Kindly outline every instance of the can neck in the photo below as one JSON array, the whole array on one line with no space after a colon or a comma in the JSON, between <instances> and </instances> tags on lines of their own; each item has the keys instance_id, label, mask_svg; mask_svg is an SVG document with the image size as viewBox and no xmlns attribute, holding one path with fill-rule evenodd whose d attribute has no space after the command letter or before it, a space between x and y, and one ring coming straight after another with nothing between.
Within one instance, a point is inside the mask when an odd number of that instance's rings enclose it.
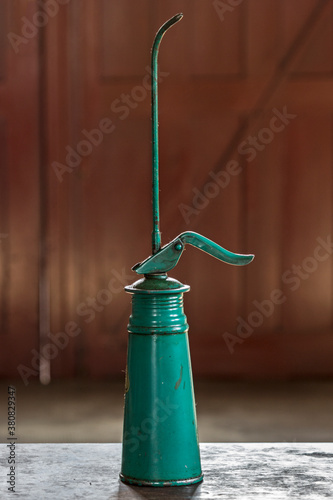
<instances>
[{"instance_id":1,"label":"can neck","mask_svg":"<svg viewBox=\"0 0 333 500\"><path fill-rule=\"evenodd\" d=\"M132 284L125 287L125 291L132 293L146 293L153 294L151 293L162 294L183 293L190 290L190 286L186 285L175 279L167 276L166 274L151 274L145 276Z\"/></svg>"}]
</instances>

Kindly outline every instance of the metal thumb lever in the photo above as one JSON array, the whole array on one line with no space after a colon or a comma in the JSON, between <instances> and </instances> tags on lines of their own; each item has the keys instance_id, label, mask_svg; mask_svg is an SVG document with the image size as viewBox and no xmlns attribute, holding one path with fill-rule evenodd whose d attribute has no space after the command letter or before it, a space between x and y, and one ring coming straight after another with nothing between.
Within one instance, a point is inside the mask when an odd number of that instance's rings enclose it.
<instances>
[{"instance_id":1,"label":"metal thumb lever","mask_svg":"<svg viewBox=\"0 0 333 500\"><path fill-rule=\"evenodd\" d=\"M205 237L195 232L187 231L182 233L166 245L161 248L158 252L132 267L132 270L139 274L166 273L175 267L187 243L226 263L239 266L249 264L254 258L254 254L237 254L227 250Z\"/></svg>"}]
</instances>

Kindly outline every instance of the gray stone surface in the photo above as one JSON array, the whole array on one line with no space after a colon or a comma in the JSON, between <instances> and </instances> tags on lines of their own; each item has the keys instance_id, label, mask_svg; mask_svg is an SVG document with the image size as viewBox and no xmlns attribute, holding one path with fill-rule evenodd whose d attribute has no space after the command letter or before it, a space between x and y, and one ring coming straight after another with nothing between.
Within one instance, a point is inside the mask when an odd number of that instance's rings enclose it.
<instances>
[{"instance_id":1,"label":"gray stone surface","mask_svg":"<svg viewBox=\"0 0 333 500\"><path fill-rule=\"evenodd\" d=\"M256 500L267 499L271 500L296 499L317 500L323 498L333 498L333 443L247 443L241 444L211 443L201 444L202 469L205 475L204 482L198 485L188 487L156 488L127 486L119 481L118 476L120 468L121 444L16 444L16 494L7 491L6 478L9 468L7 463L8 449L5 444L0 444L0 499L18 498L27 500L70 499L95 499L99 500L124 499L183 499Z\"/></svg>"}]
</instances>

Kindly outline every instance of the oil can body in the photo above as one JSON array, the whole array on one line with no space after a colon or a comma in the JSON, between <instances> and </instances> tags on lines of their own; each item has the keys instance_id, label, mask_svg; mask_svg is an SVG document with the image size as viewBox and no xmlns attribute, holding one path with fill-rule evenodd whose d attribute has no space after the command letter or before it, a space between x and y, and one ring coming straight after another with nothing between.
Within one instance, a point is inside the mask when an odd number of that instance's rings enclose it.
<instances>
[{"instance_id":1,"label":"oil can body","mask_svg":"<svg viewBox=\"0 0 333 500\"><path fill-rule=\"evenodd\" d=\"M122 467L120 476L122 481L132 484L158 486L167 486L192 484L202 480L191 364L188 337L188 326L183 307L183 293L190 288L165 276L140 280L126 289L132 296L132 312L128 327L129 334L125 392Z\"/></svg>"}]
</instances>

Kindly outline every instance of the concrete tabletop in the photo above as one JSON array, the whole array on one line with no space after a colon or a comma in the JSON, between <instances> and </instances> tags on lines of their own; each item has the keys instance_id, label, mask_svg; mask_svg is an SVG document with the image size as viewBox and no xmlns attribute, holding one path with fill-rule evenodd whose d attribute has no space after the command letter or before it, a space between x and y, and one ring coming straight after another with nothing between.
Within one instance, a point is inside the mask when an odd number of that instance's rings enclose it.
<instances>
[{"instance_id":1,"label":"concrete tabletop","mask_svg":"<svg viewBox=\"0 0 333 500\"><path fill-rule=\"evenodd\" d=\"M108 500L115 499L203 499L281 500L333 498L333 443L250 443L240 444L208 443L200 445L204 482L194 486L160 488L128 486L119 481L121 454L121 444L17 444L15 446L15 493L7 490L10 485L7 481L10 468L8 461L10 454L10 447L5 444L0 444L0 499L11 499L80 499Z\"/></svg>"}]
</instances>

